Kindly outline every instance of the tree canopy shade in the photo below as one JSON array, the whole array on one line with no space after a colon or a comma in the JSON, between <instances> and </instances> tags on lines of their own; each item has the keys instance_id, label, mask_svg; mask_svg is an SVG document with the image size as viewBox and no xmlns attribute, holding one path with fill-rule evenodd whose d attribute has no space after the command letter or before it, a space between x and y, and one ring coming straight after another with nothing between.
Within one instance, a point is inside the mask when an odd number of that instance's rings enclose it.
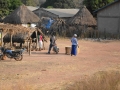
<instances>
[{"instance_id":1,"label":"tree canopy shade","mask_svg":"<svg viewBox=\"0 0 120 90\"><path fill-rule=\"evenodd\" d=\"M75 8L75 4L73 0L46 0L46 2L40 6L46 8L52 6L54 8Z\"/></svg>"},{"instance_id":2,"label":"tree canopy shade","mask_svg":"<svg viewBox=\"0 0 120 90\"><path fill-rule=\"evenodd\" d=\"M85 4L86 6L89 10L90 12L94 12L93 11L102 7L114 1L115 0L84 0L83 2L84 6Z\"/></svg>"},{"instance_id":3,"label":"tree canopy shade","mask_svg":"<svg viewBox=\"0 0 120 90\"><path fill-rule=\"evenodd\" d=\"M47 0L21 0L24 5L31 6L39 6L45 2Z\"/></svg>"},{"instance_id":4,"label":"tree canopy shade","mask_svg":"<svg viewBox=\"0 0 120 90\"><path fill-rule=\"evenodd\" d=\"M18 7L22 4L21 0L0 0L0 16L2 17L7 15L12 11Z\"/></svg>"}]
</instances>

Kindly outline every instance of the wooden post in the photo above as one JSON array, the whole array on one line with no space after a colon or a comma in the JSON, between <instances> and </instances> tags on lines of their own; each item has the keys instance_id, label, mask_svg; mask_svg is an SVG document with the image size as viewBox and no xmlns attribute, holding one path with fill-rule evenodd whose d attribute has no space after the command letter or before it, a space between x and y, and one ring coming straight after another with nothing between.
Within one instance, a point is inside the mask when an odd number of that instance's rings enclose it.
<instances>
[{"instance_id":1,"label":"wooden post","mask_svg":"<svg viewBox=\"0 0 120 90\"><path fill-rule=\"evenodd\" d=\"M0 29L1 37L1 45L3 48L3 38L2 33L2 29Z\"/></svg>"},{"instance_id":2,"label":"wooden post","mask_svg":"<svg viewBox=\"0 0 120 90\"><path fill-rule=\"evenodd\" d=\"M104 39L106 39L106 28L104 28Z\"/></svg>"},{"instance_id":3,"label":"wooden post","mask_svg":"<svg viewBox=\"0 0 120 90\"><path fill-rule=\"evenodd\" d=\"M43 39L43 50L45 50L44 41Z\"/></svg>"},{"instance_id":4,"label":"wooden post","mask_svg":"<svg viewBox=\"0 0 120 90\"><path fill-rule=\"evenodd\" d=\"M29 52L29 41L27 39L27 52Z\"/></svg>"},{"instance_id":5,"label":"wooden post","mask_svg":"<svg viewBox=\"0 0 120 90\"><path fill-rule=\"evenodd\" d=\"M35 31L36 35L36 50L38 47L38 39L37 34L38 36L37 31L38 30Z\"/></svg>"},{"instance_id":6,"label":"wooden post","mask_svg":"<svg viewBox=\"0 0 120 90\"><path fill-rule=\"evenodd\" d=\"M14 33L12 29L9 29L10 33L10 46L12 49L12 39L13 33Z\"/></svg>"},{"instance_id":7,"label":"wooden post","mask_svg":"<svg viewBox=\"0 0 120 90\"><path fill-rule=\"evenodd\" d=\"M10 46L12 49L12 33L10 33Z\"/></svg>"},{"instance_id":8,"label":"wooden post","mask_svg":"<svg viewBox=\"0 0 120 90\"><path fill-rule=\"evenodd\" d=\"M32 40L30 38L29 47L29 55L31 55L31 46Z\"/></svg>"},{"instance_id":9,"label":"wooden post","mask_svg":"<svg viewBox=\"0 0 120 90\"><path fill-rule=\"evenodd\" d=\"M1 31L1 45L3 48L3 38L6 34L3 32L3 28Z\"/></svg>"}]
</instances>

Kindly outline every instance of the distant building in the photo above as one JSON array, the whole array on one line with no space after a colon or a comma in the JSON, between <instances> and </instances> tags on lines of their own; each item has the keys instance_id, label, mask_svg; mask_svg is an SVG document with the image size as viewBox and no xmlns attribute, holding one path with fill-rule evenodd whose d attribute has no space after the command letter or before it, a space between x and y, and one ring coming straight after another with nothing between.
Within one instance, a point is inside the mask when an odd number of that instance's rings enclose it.
<instances>
[{"instance_id":1,"label":"distant building","mask_svg":"<svg viewBox=\"0 0 120 90\"><path fill-rule=\"evenodd\" d=\"M31 11L33 11L39 8L39 7L27 6L26 7Z\"/></svg>"},{"instance_id":2,"label":"distant building","mask_svg":"<svg viewBox=\"0 0 120 90\"><path fill-rule=\"evenodd\" d=\"M59 16L53 13L46 10L42 8L39 8L33 11L39 18L48 17L54 19L59 17Z\"/></svg>"},{"instance_id":3,"label":"distant building","mask_svg":"<svg viewBox=\"0 0 120 90\"><path fill-rule=\"evenodd\" d=\"M93 12L97 13L97 22L98 30L101 32L111 34L116 34L114 35L118 34L117 35L119 34L120 36L120 0L115 0L115 1L99 9Z\"/></svg>"},{"instance_id":4,"label":"distant building","mask_svg":"<svg viewBox=\"0 0 120 90\"><path fill-rule=\"evenodd\" d=\"M80 9L44 9L59 16L59 18L66 19L73 17L79 10Z\"/></svg>"},{"instance_id":5,"label":"distant building","mask_svg":"<svg viewBox=\"0 0 120 90\"><path fill-rule=\"evenodd\" d=\"M78 9L54 9L56 8L52 9L40 8L41 9L37 9L33 11L33 12L41 18L42 17L47 17L54 18L58 18L67 19L72 17L80 10Z\"/></svg>"}]
</instances>

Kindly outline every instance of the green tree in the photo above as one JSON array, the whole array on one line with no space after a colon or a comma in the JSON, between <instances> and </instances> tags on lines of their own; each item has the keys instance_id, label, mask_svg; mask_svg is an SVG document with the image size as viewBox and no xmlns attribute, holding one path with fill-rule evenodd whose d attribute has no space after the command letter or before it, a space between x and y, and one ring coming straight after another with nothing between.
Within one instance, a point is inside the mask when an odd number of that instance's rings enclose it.
<instances>
[{"instance_id":1,"label":"green tree","mask_svg":"<svg viewBox=\"0 0 120 90\"><path fill-rule=\"evenodd\" d=\"M22 4L21 0L10 0L10 2L9 9L12 10L16 9L18 7Z\"/></svg>"},{"instance_id":2,"label":"green tree","mask_svg":"<svg viewBox=\"0 0 120 90\"><path fill-rule=\"evenodd\" d=\"M9 0L0 0L0 17L1 17L5 16L9 14L9 10L10 2Z\"/></svg>"},{"instance_id":3,"label":"green tree","mask_svg":"<svg viewBox=\"0 0 120 90\"><path fill-rule=\"evenodd\" d=\"M84 6L85 4L86 6L90 11L90 12L94 12L93 11L102 7L114 1L115 0L84 0L83 2Z\"/></svg>"},{"instance_id":4,"label":"green tree","mask_svg":"<svg viewBox=\"0 0 120 90\"><path fill-rule=\"evenodd\" d=\"M53 8L75 8L75 2L74 4L73 0L46 0L46 2L40 6L46 8L49 6L53 6Z\"/></svg>"},{"instance_id":5,"label":"green tree","mask_svg":"<svg viewBox=\"0 0 120 90\"><path fill-rule=\"evenodd\" d=\"M7 15L12 11L22 4L21 1L22 0L0 0L0 17L3 17Z\"/></svg>"},{"instance_id":6,"label":"green tree","mask_svg":"<svg viewBox=\"0 0 120 90\"><path fill-rule=\"evenodd\" d=\"M45 0L21 0L22 3L28 6L39 6L40 4L45 2Z\"/></svg>"}]
</instances>

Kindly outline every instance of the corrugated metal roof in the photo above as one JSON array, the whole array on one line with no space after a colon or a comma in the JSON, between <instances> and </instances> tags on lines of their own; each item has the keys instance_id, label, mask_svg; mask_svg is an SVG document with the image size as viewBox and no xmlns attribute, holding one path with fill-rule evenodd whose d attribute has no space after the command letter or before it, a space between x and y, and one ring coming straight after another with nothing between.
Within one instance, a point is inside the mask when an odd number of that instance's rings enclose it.
<instances>
[{"instance_id":1,"label":"corrugated metal roof","mask_svg":"<svg viewBox=\"0 0 120 90\"><path fill-rule=\"evenodd\" d=\"M107 6L103 6L103 7L96 10L93 12L95 13L99 11L104 9L105 8L118 2L119 1L120 1L120 0L116 0L115 1L111 3L106 5Z\"/></svg>"},{"instance_id":2,"label":"corrugated metal roof","mask_svg":"<svg viewBox=\"0 0 120 90\"><path fill-rule=\"evenodd\" d=\"M60 17L72 17L80 10L78 9L50 9L42 8L45 9L47 11L48 11L57 15Z\"/></svg>"},{"instance_id":3,"label":"corrugated metal roof","mask_svg":"<svg viewBox=\"0 0 120 90\"><path fill-rule=\"evenodd\" d=\"M39 7L27 6L26 7L31 11L33 11L39 8Z\"/></svg>"}]
</instances>

